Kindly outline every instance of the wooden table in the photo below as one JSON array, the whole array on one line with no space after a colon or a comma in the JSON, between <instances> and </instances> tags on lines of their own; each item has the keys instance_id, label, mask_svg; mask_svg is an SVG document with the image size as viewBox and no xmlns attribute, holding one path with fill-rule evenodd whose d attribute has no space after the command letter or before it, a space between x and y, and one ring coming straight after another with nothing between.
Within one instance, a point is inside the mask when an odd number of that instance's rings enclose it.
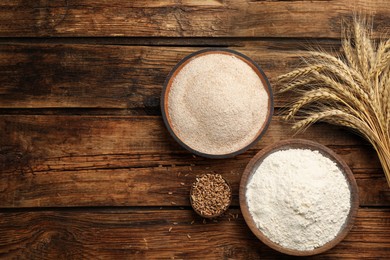
<instances>
[{"instance_id":1,"label":"wooden table","mask_svg":"<svg viewBox=\"0 0 390 260\"><path fill-rule=\"evenodd\" d=\"M166 76L174 65L187 54L206 47L228 47L246 54L260 64L273 83L276 76L298 66L307 45L315 44L326 50L338 52L340 45L340 23L351 16L352 10L375 14L374 29L376 33L390 29L390 4L388 0L280 1L275 0L197 1L51 0L1 0L0 8L0 256L9 259L137 259L150 258L173 259L258 259L283 257L256 239L245 224L238 206L238 188L241 174L249 160L263 147L293 135L288 125L275 116L267 133L254 148L233 159L215 160L200 158L184 150L171 138L163 124L159 107L159 96ZM355 258L370 257L374 259L390 257L390 202L387 185L376 154L367 142L339 127L317 124L298 137L314 140L331 148L343 158L354 172L360 191L360 207L355 226L343 242L318 258ZM191 210L188 196L190 186L196 175L208 172L219 172L231 183L234 193L233 204L227 215L217 221L204 221ZM276 112L290 100L288 96L276 97Z\"/></svg>"}]
</instances>

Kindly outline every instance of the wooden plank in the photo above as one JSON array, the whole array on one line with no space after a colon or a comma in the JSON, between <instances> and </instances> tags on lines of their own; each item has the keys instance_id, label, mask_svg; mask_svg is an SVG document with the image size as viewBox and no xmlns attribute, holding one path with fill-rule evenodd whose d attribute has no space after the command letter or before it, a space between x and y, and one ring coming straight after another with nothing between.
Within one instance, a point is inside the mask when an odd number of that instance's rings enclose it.
<instances>
[{"instance_id":1,"label":"wooden plank","mask_svg":"<svg viewBox=\"0 0 390 260\"><path fill-rule=\"evenodd\" d=\"M261 37L340 37L340 25L342 20L351 17L353 9L365 14L375 14L374 29L388 30L390 7L386 0L358 1L352 0L282 1L274 0L266 1L262 0L208 1L189 0L179 1L170 0L160 1L130 1L114 0L110 1L100 0L60 0L54 1L2 0L0 6L0 36L30 36L142 36L228 36Z\"/></svg>"},{"instance_id":2,"label":"wooden plank","mask_svg":"<svg viewBox=\"0 0 390 260\"><path fill-rule=\"evenodd\" d=\"M98 116L4 116L0 117L0 145L1 149L0 160L0 207L41 207L94 206L157 206L166 205L189 206L187 196L190 186L196 175L211 172L218 172L225 176L233 186L234 196L234 204L237 205L238 187L241 175L246 165L258 150L270 144L293 136L287 125L275 118L265 136L253 149L233 159L221 160L212 160L193 156L181 147L169 136L160 117ZM355 172L361 195L361 205L390 205L386 192L387 186L376 155L372 148L359 138L337 127L322 124L318 124L309 129L305 134L295 136L320 142L333 148L348 164Z\"/></svg>"},{"instance_id":3,"label":"wooden plank","mask_svg":"<svg viewBox=\"0 0 390 260\"><path fill-rule=\"evenodd\" d=\"M251 38L235 37L0 37L0 44L56 44L71 44L101 45L113 45L136 46L164 46L199 47L203 46L214 47L241 46L243 41L248 41L252 40ZM312 40L318 42L340 41L340 39L326 38L318 38ZM298 38L285 38L284 40L301 40ZM272 40L282 40L281 38L276 38ZM266 41L266 38L260 38ZM310 39L304 39L308 41Z\"/></svg>"},{"instance_id":4,"label":"wooden plank","mask_svg":"<svg viewBox=\"0 0 390 260\"><path fill-rule=\"evenodd\" d=\"M0 108L95 108L121 109L119 113L125 113L131 115L160 115L159 101L163 84L169 72L180 59L201 48L187 47L163 47L88 45L19 44L15 45L0 45ZM271 80L277 76L288 71L300 63L300 57L305 55L302 41L265 41L247 42L243 41L241 47L234 48L254 59L263 69ZM330 50L339 47L333 42L322 41L321 47ZM277 107L284 105L290 97L281 96L276 98L275 103Z\"/></svg>"},{"instance_id":5,"label":"wooden plank","mask_svg":"<svg viewBox=\"0 0 390 260\"><path fill-rule=\"evenodd\" d=\"M0 207L5 208L34 207L60 207L83 206L189 206L189 195L191 184L195 181L195 177L205 173L217 172L223 175L231 184L233 192L233 200L232 205L238 206L239 182L247 160L229 160L223 166L208 164L213 166L179 166L151 167L122 169L118 168L101 170L88 169L82 170L56 171L52 170L35 173L26 172L23 174L17 173L1 175L1 200ZM390 206L387 185L385 178L381 170L355 170L358 185L361 206ZM143 161L151 157L143 156Z\"/></svg>"},{"instance_id":6,"label":"wooden plank","mask_svg":"<svg viewBox=\"0 0 390 260\"><path fill-rule=\"evenodd\" d=\"M190 210L142 210L120 209L105 210L93 209L83 209L72 211L41 211L0 213L0 257L22 259L26 258L45 259L65 258L96 259L116 258L121 259L199 259L248 259L279 258L284 256L263 244L254 236L246 225L239 210L229 210L230 214L238 215L237 219L228 215L215 222L202 223L202 219L198 217ZM368 257L372 259L385 258L390 254L390 209L360 209L354 227L348 235L339 245L325 253L313 258L323 259L348 258L358 259Z\"/></svg>"}]
</instances>

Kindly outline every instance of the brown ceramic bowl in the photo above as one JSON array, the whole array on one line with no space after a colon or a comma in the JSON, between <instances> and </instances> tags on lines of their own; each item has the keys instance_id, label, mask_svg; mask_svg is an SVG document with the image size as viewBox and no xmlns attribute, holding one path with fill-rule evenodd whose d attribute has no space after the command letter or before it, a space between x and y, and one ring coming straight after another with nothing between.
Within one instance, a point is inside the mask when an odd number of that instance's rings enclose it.
<instances>
[{"instance_id":1,"label":"brown ceramic bowl","mask_svg":"<svg viewBox=\"0 0 390 260\"><path fill-rule=\"evenodd\" d=\"M228 181L222 176L222 178L229 187L230 193L229 203L225 210L220 212L219 214L211 215L205 215L203 214L194 206L192 197L193 191L193 189L194 185L191 186L190 193L190 203L194 211L200 216L204 218L209 218L209 219L218 217L225 213L230 206L232 201L232 189ZM195 180L194 184L196 182Z\"/></svg>"},{"instance_id":2,"label":"brown ceramic bowl","mask_svg":"<svg viewBox=\"0 0 390 260\"><path fill-rule=\"evenodd\" d=\"M299 139L293 139L289 140L281 141L263 149L258 153L254 157L247 166L241 178L239 196L240 205L242 213L247 224L251 230L263 243L280 252L285 254L299 256L308 256L322 253L332 248L345 238L352 227L359 205L358 190L356 182L352 172L345 162L336 154L328 148L315 142ZM246 197L247 185L255 170L269 154L281 150L291 149L292 148L296 148L316 150L336 163L339 168L341 169L348 182L351 194L351 206L350 211L344 224L337 236L332 240L322 246L310 251L299 251L286 248L272 241L261 232L257 227L249 211Z\"/></svg>"},{"instance_id":3,"label":"brown ceramic bowl","mask_svg":"<svg viewBox=\"0 0 390 260\"><path fill-rule=\"evenodd\" d=\"M169 74L164 84L161 99L161 109L164 122L169 132L178 143L183 147L193 153L200 156L210 158L230 158L242 153L247 150L259 141L269 126L273 112L273 95L271 86L265 74L259 66L252 60L248 57L236 51L225 49L214 48L212 49L204 49L193 53L187 56L176 65ZM172 126L170 116L168 112L168 95L174 79L184 66L192 60L200 56L207 55L210 54L220 54L231 55L245 62L254 70L261 80L269 96L268 113L265 122L253 140L245 146L238 150L227 154L208 154L193 149L186 144L185 141L180 139Z\"/></svg>"}]
</instances>

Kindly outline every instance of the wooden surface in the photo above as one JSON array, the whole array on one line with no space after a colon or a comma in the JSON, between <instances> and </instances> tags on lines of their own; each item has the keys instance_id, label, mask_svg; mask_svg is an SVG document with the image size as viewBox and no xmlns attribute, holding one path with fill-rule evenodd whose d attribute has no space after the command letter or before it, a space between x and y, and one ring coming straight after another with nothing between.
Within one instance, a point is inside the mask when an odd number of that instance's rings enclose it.
<instances>
[{"instance_id":1,"label":"wooden surface","mask_svg":"<svg viewBox=\"0 0 390 260\"><path fill-rule=\"evenodd\" d=\"M270 0L210 1L184 0L180 1L68 0L1 0L0 6L0 259L150 259L280 259L285 257L260 242L250 231L243 219L238 206L238 190L240 178L247 163L261 149L270 144L293 136L288 125L275 115L265 136L255 147L233 159L215 160L194 156L181 148L169 135L162 121L159 102L163 82L172 67L187 54L206 47L228 47L246 54L259 64L273 83L276 76L298 66L307 46L315 45L332 52L339 52L339 40L342 21L350 19L353 10L366 14L375 14L374 26L375 36L390 30L390 4L388 0L310 0L288 1ZM366 141L339 127L319 123L297 137L316 141L330 148L343 158L353 171L359 188L360 206L355 225L349 235L335 248L314 258L328 259L343 258L390 258L390 194L376 154ZM205 223L191 210L188 195L191 183L197 175L209 172L221 173L230 183L233 190L233 205L222 219ZM290 100L290 95L275 98L276 113Z\"/></svg>"}]
</instances>

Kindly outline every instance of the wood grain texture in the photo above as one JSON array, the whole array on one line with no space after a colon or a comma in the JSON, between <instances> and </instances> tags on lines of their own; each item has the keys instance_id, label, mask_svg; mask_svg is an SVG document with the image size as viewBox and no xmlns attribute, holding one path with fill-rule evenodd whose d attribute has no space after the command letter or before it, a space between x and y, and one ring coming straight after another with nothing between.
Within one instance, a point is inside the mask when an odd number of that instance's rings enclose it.
<instances>
[{"instance_id":1,"label":"wood grain texture","mask_svg":"<svg viewBox=\"0 0 390 260\"><path fill-rule=\"evenodd\" d=\"M99 108L122 109L122 113L137 115L160 115L159 102L163 84L168 74L177 62L189 54L203 48L185 47L160 47L91 45L21 44L0 45L0 108ZM300 64L300 57L306 54L302 51L304 43L300 41L286 43L278 41L261 41L257 42L241 42L246 45L234 49L247 55L258 63L270 79L272 79ZM287 103L286 96L281 96L275 100L276 107ZM324 42L321 46L327 49L338 48L336 44Z\"/></svg>"},{"instance_id":2,"label":"wood grain texture","mask_svg":"<svg viewBox=\"0 0 390 260\"><path fill-rule=\"evenodd\" d=\"M350 17L353 9L365 14L375 14L375 29L388 30L390 7L387 0L373 0L369 1L359 0L319 0L313 1L305 0L299 1L259 0L220 0L204 1L192 0L176 1L172 0L156 1L86 0L43 0L39 1L19 0L2 0L0 6L0 36L115 36L201 36L285 37L340 37L340 25L342 20Z\"/></svg>"},{"instance_id":3,"label":"wood grain texture","mask_svg":"<svg viewBox=\"0 0 390 260\"><path fill-rule=\"evenodd\" d=\"M214 171L222 174L232 184L234 196L233 204L238 205L237 195L240 177L246 165L258 150L277 141L292 137L289 126L275 118L263 139L252 149L236 158L225 160L215 160L200 158L192 155L177 144L169 135L163 124L161 117L103 116L4 116L0 117L1 174L0 179L0 207L42 207L93 206L146 206L189 205L188 196L190 186L196 175ZM389 205L390 201L385 192L386 184L378 159L372 148L359 138L339 128L323 124L312 126L302 137L319 142L332 148L345 160L355 173L361 194L361 205Z\"/></svg>"},{"instance_id":4,"label":"wood grain texture","mask_svg":"<svg viewBox=\"0 0 390 260\"><path fill-rule=\"evenodd\" d=\"M7 258L62 259L157 259L265 259L282 259L283 255L274 251L260 242L250 231L238 210L230 209L228 213L237 215L238 219L228 215L215 222L209 221L205 224L192 210L142 210L122 209L100 210L92 210L56 211L41 211L6 213L0 213L0 256ZM322 259L334 259L340 257L359 259L366 257L377 258L386 258L390 253L388 245L390 241L390 209L360 209L354 227L349 234L339 245L327 252L315 258Z\"/></svg>"},{"instance_id":5,"label":"wood grain texture","mask_svg":"<svg viewBox=\"0 0 390 260\"><path fill-rule=\"evenodd\" d=\"M273 84L275 77L298 66L307 46L318 46L330 52L339 52L341 21L350 19L353 11L374 15L374 36L390 30L390 6L388 0L214 0L206 1L192 0L134 1L112 0L1 0L0 6L0 258L9 259L257 259L281 259L288 258L264 245L250 232L238 208L238 193L240 177L250 159L263 147L294 136L288 125L275 117L266 135L254 148L235 158L226 160L211 160L194 156L182 148L169 136L160 116L159 102L162 85L171 68L186 55L205 47L228 47L244 53L259 63ZM318 123L298 137L316 141L329 147L342 157L351 168L357 181L361 207L351 233L335 249L313 258L321 259L356 258L385 259L390 255L390 193L376 154L368 143L341 128ZM210 221L206 224L191 210L188 196L191 184L197 175L211 172L221 173L233 188L233 206L219 222ZM291 96L277 96L275 105L278 109L291 100Z\"/></svg>"}]
</instances>

